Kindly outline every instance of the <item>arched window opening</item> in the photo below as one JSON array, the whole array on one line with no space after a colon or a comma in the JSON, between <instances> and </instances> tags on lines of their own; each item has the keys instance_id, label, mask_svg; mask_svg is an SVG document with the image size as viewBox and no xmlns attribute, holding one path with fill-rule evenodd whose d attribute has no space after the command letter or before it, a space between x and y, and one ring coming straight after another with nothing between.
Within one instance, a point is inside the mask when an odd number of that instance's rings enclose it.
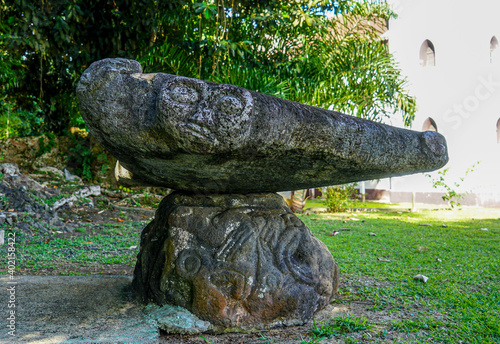
<instances>
[{"instance_id":1,"label":"arched window opening","mask_svg":"<svg viewBox=\"0 0 500 344\"><path fill-rule=\"evenodd\" d=\"M497 59L495 58L497 54L496 55L498 45L498 41L496 37L497 36L493 36L490 41L490 63L492 63Z\"/></svg>"},{"instance_id":2,"label":"arched window opening","mask_svg":"<svg viewBox=\"0 0 500 344\"><path fill-rule=\"evenodd\" d=\"M433 43L429 40L425 40L422 44L420 48L420 54L419 54L421 66L425 67L430 66L435 66L435 49Z\"/></svg>"},{"instance_id":3,"label":"arched window opening","mask_svg":"<svg viewBox=\"0 0 500 344\"><path fill-rule=\"evenodd\" d=\"M500 118L499 118L496 125L497 137L497 143L500 143Z\"/></svg>"},{"instance_id":4,"label":"arched window opening","mask_svg":"<svg viewBox=\"0 0 500 344\"><path fill-rule=\"evenodd\" d=\"M422 129L423 132L428 131L433 131L437 132L438 131L436 122L430 117L428 117L424 122Z\"/></svg>"}]
</instances>

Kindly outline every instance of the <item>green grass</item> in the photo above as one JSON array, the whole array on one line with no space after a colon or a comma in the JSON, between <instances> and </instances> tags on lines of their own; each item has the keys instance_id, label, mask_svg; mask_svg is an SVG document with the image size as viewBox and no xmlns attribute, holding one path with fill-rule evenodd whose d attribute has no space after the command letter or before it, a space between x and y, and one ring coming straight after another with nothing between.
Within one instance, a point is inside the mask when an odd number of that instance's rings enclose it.
<instances>
[{"instance_id":1,"label":"green grass","mask_svg":"<svg viewBox=\"0 0 500 344\"><path fill-rule=\"evenodd\" d=\"M370 330L373 328L373 325L369 324L367 319L363 317L359 318L352 315L348 315L346 316L341 316L333 318L326 322L319 324L314 323L313 327L310 331L312 336L316 339L327 338L331 338L335 336L339 336L348 333Z\"/></svg>"},{"instance_id":2,"label":"green grass","mask_svg":"<svg viewBox=\"0 0 500 344\"><path fill-rule=\"evenodd\" d=\"M145 222L136 221L117 225L92 227L89 223L87 228L79 227L74 230L77 235L65 236L57 233L43 234L36 231L34 236L26 235L20 231L16 231L16 252L17 256L16 269L20 271L27 271L31 273L37 273L37 271L56 270L61 274L84 274L88 267L99 265L124 265L133 267L139 250L140 233L145 226ZM0 254L6 253L6 245L0 248Z\"/></svg>"},{"instance_id":3,"label":"green grass","mask_svg":"<svg viewBox=\"0 0 500 344\"><path fill-rule=\"evenodd\" d=\"M340 297L335 303L348 303L354 301L368 301L367 309L374 312L399 314L404 318L398 322L383 324L393 331L423 332L427 341L454 343L500 343L500 326L498 320L500 316L500 216L499 210L475 209L465 209L456 211L438 210L427 210L416 213L404 212L386 212L351 214L320 214L300 217L317 237L328 246L339 266L344 283L339 290ZM423 283L413 279L418 273L429 277L428 283ZM335 230L339 231L339 235L327 236ZM341 231L340 227L351 229ZM477 230L486 227L487 231Z\"/></svg>"}]
</instances>

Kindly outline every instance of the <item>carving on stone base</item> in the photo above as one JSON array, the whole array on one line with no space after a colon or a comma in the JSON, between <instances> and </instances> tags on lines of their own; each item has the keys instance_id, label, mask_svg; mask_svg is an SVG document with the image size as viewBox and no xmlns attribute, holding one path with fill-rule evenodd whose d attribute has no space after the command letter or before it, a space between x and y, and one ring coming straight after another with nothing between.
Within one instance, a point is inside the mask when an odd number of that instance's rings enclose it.
<instances>
[{"instance_id":1,"label":"carving on stone base","mask_svg":"<svg viewBox=\"0 0 500 344\"><path fill-rule=\"evenodd\" d=\"M154 221L148 225L142 236L140 253L135 272L134 290L145 301L151 301L161 304L174 304L184 307L203 319L209 321L217 328L237 328L242 329L263 328L278 324L301 324L311 319L315 312L328 305L338 285L338 269L330 253L324 244L312 235L302 221L292 214L281 197L275 194L193 196L176 193L162 200Z\"/></svg>"}]
</instances>

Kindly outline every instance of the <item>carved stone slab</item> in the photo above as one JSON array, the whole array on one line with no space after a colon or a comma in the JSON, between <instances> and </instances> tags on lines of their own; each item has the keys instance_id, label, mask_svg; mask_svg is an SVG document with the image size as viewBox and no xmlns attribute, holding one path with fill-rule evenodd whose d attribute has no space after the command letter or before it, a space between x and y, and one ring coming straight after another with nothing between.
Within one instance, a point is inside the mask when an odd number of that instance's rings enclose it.
<instances>
[{"instance_id":1,"label":"carved stone slab","mask_svg":"<svg viewBox=\"0 0 500 344\"><path fill-rule=\"evenodd\" d=\"M272 192L330 185L433 170L444 166L448 159L445 138L436 132L417 132L394 127L323 109L292 102L233 86L161 73L144 74L138 61L122 59L106 59L94 63L83 73L77 88L81 111L89 129L96 139L120 161L121 167L117 174L122 183L164 186L178 190L197 191L208 193L233 193Z\"/></svg>"},{"instance_id":2,"label":"carved stone slab","mask_svg":"<svg viewBox=\"0 0 500 344\"><path fill-rule=\"evenodd\" d=\"M316 312L328 305L338 285L338 270L332 256L324 244L312 235L304 223L291 213L281 196L274 194L192 196L180 193L174 193L163 200L158 209L154 221L144 230L141 240L141 248L134 274L133 286L136 293L143 301L182 306L201 318L210 322L217 331L262 329L278 325L289 325L302 324L310 320Z\"/></svg>"}]
</instances>

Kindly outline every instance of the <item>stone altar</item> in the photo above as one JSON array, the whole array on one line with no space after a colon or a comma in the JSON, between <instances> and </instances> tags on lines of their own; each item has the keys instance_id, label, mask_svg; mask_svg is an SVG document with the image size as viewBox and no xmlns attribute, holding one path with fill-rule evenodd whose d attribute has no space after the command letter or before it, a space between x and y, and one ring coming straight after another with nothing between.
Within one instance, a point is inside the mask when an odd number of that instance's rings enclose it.
<instances>
[{"instance_id":1,"label":"stone altar","mask_svg":"<svg viewBox=\"0 0 500 344\"><path fill-rule=\"evenodd\" d=\"M153 220L143 232L133 285L137 295L145 302L182 306L213 325L216 331L249 330L305 323L319 310L329 303L338 286L338 269L329 251L289 209L282 199L273 192L330 185L435 170L445 165L448 159L445 138L436 132L418 132L394 127L254 92L238 87L161 73L144 74L139 62L123 59L105 59L92 64L82 75L77 90L82 115L92 135L119 160L116 177L125 185L148 185L168 187L177 190L162 201Z\"/></svg>"}]
</instances>

